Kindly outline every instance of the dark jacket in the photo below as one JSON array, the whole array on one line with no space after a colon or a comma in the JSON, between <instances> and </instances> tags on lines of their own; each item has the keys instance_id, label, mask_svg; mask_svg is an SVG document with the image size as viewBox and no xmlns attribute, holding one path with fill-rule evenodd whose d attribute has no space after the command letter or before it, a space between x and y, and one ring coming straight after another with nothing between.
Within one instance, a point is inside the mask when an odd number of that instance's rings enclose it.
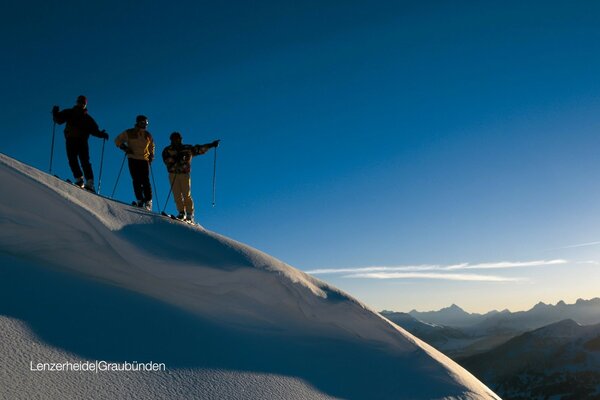
<instances>
[{"instance_id":1,"label":"dark jacket","mask_svg":"<svg viewBox=\"0 0 600 400\"><path fill-rule=\"evenodd\" d=\"M185 145L187 144L175 145L172 144L163 149L162 157L169 173L184 174L190 173L191 169L191 163L192 157L206 153L212 147L212 144L196 145Z\"/></svg>"},{"instance_id":2,"label":"dark jacket","mask_svg":"<svg viewBox=\"0 0 600 400\"><path fill-rule=\"evenodd\" d=\"M53 118L56 123L60 125L66 122L66 126L64 132L66 138L80 138L87 139L91 135L98 137L102 137L98 126L92 117L88 114L87 110L79 107L72 107L74 108L67 109L53 113Z\"/></svg>"}]
</instances>

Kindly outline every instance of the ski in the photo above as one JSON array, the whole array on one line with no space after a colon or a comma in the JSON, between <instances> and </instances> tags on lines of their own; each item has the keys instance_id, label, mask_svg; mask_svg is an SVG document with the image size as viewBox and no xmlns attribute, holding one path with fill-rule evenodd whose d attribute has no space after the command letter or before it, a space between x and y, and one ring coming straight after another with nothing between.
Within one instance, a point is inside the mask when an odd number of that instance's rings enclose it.
<instances>
[{"instance_id":1,"label":"ski","mask_svg":"<svg viewBox=\"0 0 600 400\"><path fill-rule=\"evenodd\" d=\"M151 213L153 214L157 214L159 213L151 210L152 209L147 209L145 205L142 205L138 204L138 202L134 200L135 201L132 201L130 205L133 207L135 207Z\"/></svg>"},{"instance_id":2,"label":"ski","mask_svg":"<svg viewBox=\"0 0 600 400\"><path fill-rule=\"evenodd\" d=\"M185 223L189 225L196 225L196 223L188 220L186 219L181 219L177 218L177 216L173 214L168 214L163 211L161 214L162 216L167 217L173 220L180 222Z\"/></svg>"},{"instance_id":3,"label":"ski","mask_svg":"<svg viewBox=\"0 0 600 400\"><path fill-rule=\"evenodd\" d=\"M175 215L171 214L168 214L163 211L162 213L161 211L161 215L167 217L171 218L172 219L177 219Z\"/></svg>"},{"instance_id":4,"label":"ski","mask_svg":"<svg viewBox=\"0 0 600 400\"><path fill-rule=\"evenodd\" d=\"M66 182L81 189L82 189L94 194L98 194L95 190L88 188L87 189L84 185L83 187L78 185L67 178L65 181Z\"/></svg>"}]
</instances>

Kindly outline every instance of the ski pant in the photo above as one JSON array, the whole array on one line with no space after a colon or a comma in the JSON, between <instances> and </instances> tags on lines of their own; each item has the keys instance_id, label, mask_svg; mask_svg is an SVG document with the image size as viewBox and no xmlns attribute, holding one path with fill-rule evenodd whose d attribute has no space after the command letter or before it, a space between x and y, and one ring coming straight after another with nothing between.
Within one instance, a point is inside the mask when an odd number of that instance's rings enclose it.
<instances>
[{"instance_id":1,"label":"ski pant","mask_svg":"<svg viewBox=\"0 0 600 400\"><path fill-rule=\"evenodd\" d=\"M178 212L186 212L188 216L194 214L194 204L191 195L191 181L189 173L169 173L169 178L172 188L173 197L177 208Z\"/></svg>"},{"instance_id":2,"label":"ski pant","mask_svg":"<svg viewBox=\"0 0 600 400\"><path fill-rule=\"evenodd\" d=\"M76 180L82 178L84 175L86 180L94 178L91 164L89 158L89 147L87 138L66 138L66 149L69 165L73 175Z\"/></svg>"},{"instance_id":3,"label":"ski pant","mask_svg":"<svg viewBox=\"0 0 600 400\"><path fill-rule=\"evenodd\" d=\"M152 200L152 188L150 183L149 170L149 162L146 160L141 160L128 158L128 163L129 169L133 182L133 188L137 200L144 202Z\"/></svg>"}]
</instances>

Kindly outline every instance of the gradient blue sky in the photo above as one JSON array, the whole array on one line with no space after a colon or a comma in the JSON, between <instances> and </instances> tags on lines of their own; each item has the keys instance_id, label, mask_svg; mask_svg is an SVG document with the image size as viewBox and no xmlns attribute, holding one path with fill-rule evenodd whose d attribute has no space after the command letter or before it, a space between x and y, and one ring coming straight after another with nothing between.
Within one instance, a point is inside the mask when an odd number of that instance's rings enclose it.
<instances>
[{"instance_id":1,"label":"gradient blue sky","mask_svg":"<svg viewBox=\"0 0 600 400\"><path fill-rule=\"evenodd\" d=\"M220 138L217 178L217 207L211 208L212 152L193 161L193 193L198 219L204 226L258 248L347 291L379 310L437 309L455 302L468 311L483 312L495 308L526 309L537 303L600 296L600 151L600 2L515 1L503 2L457 1L290 1L156 2L148 4L125 2L23 1L6 5L0 15L2 152L44 170L48 170L52 124L49 112L54 104L70 108L79 94L88 95L90 115L112 136L105 153L102 193L111 193L123 155L112 144L112 138L133 125L136 114L146 114L159 151L168 144L169 133L178 129L187 143L204 143ZM61 128L58 132L53 172L69 177ZM163 164L153 163L159 203L162 207L169 188ZM128 202L134 198L126 169L114 197ZM101 141L90 137L93 166L98 176Z\"/></svg>"}]
</instances>

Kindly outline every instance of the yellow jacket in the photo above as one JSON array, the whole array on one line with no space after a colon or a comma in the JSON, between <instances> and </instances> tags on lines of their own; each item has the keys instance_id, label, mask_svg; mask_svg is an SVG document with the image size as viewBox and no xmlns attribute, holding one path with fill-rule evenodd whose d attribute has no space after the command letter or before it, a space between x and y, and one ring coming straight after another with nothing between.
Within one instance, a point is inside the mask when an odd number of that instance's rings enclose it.
<instances>
[{"instance_id":1,"label":"yellow jacket","mask_svg":"<svg viewBox=\"0 0 600 400\"><path fill-rule=\"evenodd\" d=\"M121 145L126 144L130 151L127 155L128 158L149 161L154 158L155 146L152 136L149 132L144 129L138 128L132 128L126 130L115 138L115 143L117 147L121 147Z\"/></svg>"}]
</instances>

